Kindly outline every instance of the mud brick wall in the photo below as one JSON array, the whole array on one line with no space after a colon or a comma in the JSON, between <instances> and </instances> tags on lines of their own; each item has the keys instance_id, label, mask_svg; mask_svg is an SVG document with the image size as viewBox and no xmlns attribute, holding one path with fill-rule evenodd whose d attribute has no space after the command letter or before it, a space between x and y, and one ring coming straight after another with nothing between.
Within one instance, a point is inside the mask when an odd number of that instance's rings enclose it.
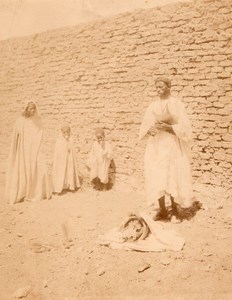
<instances>
[{"instance_id":1,"label":"mud brick wall","mask_svg":"<svg viewBox=\"0 0 232 300\"><path fill-rule=\"evenodd\" d=\"M143 165L144 143L137 144L138 134L141 119L146 107L156 96L154 81L156 76L164 74L172 78L172 93L183 100L193 125L194 137L193 148L193 174L195 182L223 187L226 192L231 185L232 137L231 129L232 71L232 49L231 45L232 27L231 0L220 1L194 1L194 3L182 3L129 13L119 15L113 18L69 28L64 28L32 36L8 40L0 42L0 111L1 138L0 155L3 174L14 122L19 115L26 101L37 101L44 121L44 149L49 167L51 167L54 144L61 124L67 123L72 126L80 173L86 178L87 172L84 164L86 160L95 128L101 126L105 127L107 136L111 140L114 147L114 158L116 169L116 182L123 182L134 187L143 187Z\"/></svg>"}]
</instances>

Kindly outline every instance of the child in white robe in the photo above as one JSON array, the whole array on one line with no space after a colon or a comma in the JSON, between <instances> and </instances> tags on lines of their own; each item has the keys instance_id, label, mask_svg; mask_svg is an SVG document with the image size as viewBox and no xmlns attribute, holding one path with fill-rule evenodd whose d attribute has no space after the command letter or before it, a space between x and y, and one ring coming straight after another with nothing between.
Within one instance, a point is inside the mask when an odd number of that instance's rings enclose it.
<instances>
[{"instance_id":1,"label":"child in white robe","mask_svg":"<svg viewBox=\"0 0 232 300\"><path fill-rule=\"evenodd\" d=\"M112 158L112 148L109 142L105 140L105 135L104 130L103 128L100 128L96 129L95 134L97 140L93 142L93 144L90 152L88 161L87 166L89 167L90 171L90 180L92 184L93 182L94 188L102 190L107 190L107 185L109 181L109 169Z\"/></svg>"},{"instance_id":2,"label":"child in white robe","mask_svg":"<svg viewBox=\"0 0 232 300\"><path fill-rule=\"evenodd\" d=\"M53 182L53 192L60 193L64 190L69 190L73 191L80 187L80 183L78 173L77 171L76 156L71 135L71 130L69 126L63 126L61 129L60 135L57 139L55 146L54 156L53 163L53 170L52 174Z\"/></svg>"}]
</instances>

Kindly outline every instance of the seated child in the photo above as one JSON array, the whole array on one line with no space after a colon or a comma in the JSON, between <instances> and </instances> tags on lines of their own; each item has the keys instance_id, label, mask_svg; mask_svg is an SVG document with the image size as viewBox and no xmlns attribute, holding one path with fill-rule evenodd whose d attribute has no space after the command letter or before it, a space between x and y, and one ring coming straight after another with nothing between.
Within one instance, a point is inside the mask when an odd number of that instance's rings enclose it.
<instances>
[{"instance_id":1,"label":"seated child","mask_svg":"<svg viewBox=\"0 0 232 300\"><path fill-rule=\"evenodd\" d=\"M69 126L62 126L60 134L56 141L55 148L53 164L53 170L52 174L53 182L53 192L60 193L64 190L69 190L73 191L80 187L80 183L77 170L75 150L74 151L73 141L71 135L71 130Z\"/></svg>"},{"instance_id":2,"label":"seated child","mask_svg":"<svg viewBox=\"0 0 232 300\"><path fill-rule=\"evenodd\" d=\"M89 167L90 171L90 180L92 184L93 182L94 188L102 190L107 190L107 184L109 180L109 168L112 158L112 149L109 142L105 140L105 135L104 130L103 128L100 128L96 129L95 134L97 140L93 142L93 144L90 152L88 161L87 166Z\"/></svg>"}]
</instances>

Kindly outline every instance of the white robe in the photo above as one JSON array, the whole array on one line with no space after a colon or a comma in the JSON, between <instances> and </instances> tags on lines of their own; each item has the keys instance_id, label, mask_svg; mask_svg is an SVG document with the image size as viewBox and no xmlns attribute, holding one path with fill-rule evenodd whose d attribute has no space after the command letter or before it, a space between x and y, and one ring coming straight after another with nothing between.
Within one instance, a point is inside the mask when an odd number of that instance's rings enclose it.
<instances>
[{"instance_id":1,"label":"white robe","mask_svg":"<svg viewBox=\"0 0 232 300\"><path fill-rule=\"evenodd\" d=\"M71 137L68 142L61 134L57 140L55 146L52 177L53 181L53 192L60 193L65 189L74 190L80 187L80 183L77 169L76 156L75 151L73 145L73 141Z\"/></svg>"},{"instance_id":2,"label":"white robe","mask_svg":"<svg viewBox=\"0 0 232 300\"><path fill-rule=\"evenodd\" d=\"M158 199L166 194L174 197L176 203L180 204L183 207L187 207L191 206L193 197L192 192L192 181L190 161L190 143L192 134L191 127L182 102L172 97L167 100L158 99L150 104L146 111L140 130L140 139L147 138L147 143L144 160L145 166L145 173L146 193L148 205L154 204L154 206L158 207ZM151 136L147 135L148 130L158 121L163 121L171 125L175 133L175 135L165 131L157 130L155 136Z\"/></svg>"},{"instance_id":3,"label":"white robe","mask_svg":"<svg viewBox=\"0 0 232 300\"><path fill-rule=\"evenodd\" d=\"M7 170L6 175L6 198L10 205L25 200L34 201L48 199L51 197L51 186L48 178L45 160L41 153L42 133L42 127L40 119L36 112L36 115L28 118L24 117L20 117L16 122L13 134L9 153Z\"/></svg>"},{"instance_id":4,"label":"white robe","mask_svg":"<svg viewBox=\"0 0 232 300\"><path fill-rule=\"evenodd\" d=\"M94 141L90 152L88 161L87 163L90 169L90 181L91 181L96 178L99 178L101 182L105 184L108 183L109 177L109 168L112 158L112 148L109 142L105 140L105 148L103 149L101 145L96 141Z\"/></svg>"}]
</instances>

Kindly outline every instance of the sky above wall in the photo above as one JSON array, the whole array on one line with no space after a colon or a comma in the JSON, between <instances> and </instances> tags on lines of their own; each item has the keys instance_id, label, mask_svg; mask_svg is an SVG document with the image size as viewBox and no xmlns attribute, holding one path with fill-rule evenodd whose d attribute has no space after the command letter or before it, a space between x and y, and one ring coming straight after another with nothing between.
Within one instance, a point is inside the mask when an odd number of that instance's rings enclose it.
<instances>
[{"instance_id":1,"label":"sky above wall","mask_svg":"<svg viewBox=\"0 0 232 300\"><path fill-rule=\"evenodd\" d=\"M107 17L124 12L132 11L136 9L144 8L144 9L176 2L184 2L179 0L0 0L0 40L16 37L29 35L45 31L56 28L68 26L73 26L78 24L92 21ZM186 2L191 0L183 0Z\"/></svg>"}]
</instances>

